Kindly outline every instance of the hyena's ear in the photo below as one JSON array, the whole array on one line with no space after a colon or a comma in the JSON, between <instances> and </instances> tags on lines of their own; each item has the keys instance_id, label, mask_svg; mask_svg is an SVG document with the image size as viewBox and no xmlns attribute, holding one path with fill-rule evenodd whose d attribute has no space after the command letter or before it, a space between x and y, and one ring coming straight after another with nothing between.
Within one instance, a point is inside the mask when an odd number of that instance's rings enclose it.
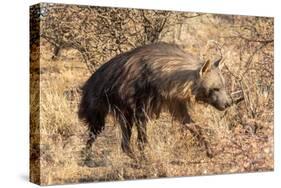
<instances>
[{"instance_id":1,"label":"hyena's ear","mask_svg":"<svg viewBox=\"0 0 281 188\"><path fill-rule=\"evenodd\" d=\"M222 56L220 59L216 60L213 64L213 66L217 68L222 69L222 68L224 64L223 61L224 63Z\"/></svg>"},{"instance_id":2,"label":"hyena's ear","mask_svg":"<svg viewBox=\"0 0 281 188\"><path fill-rule=\"evenodd\" d=\"M200 70L199 73L200 77L202 77L211 67L211 65L210 60L207 60L203 65Z\"/></svg>"}]
</instances>

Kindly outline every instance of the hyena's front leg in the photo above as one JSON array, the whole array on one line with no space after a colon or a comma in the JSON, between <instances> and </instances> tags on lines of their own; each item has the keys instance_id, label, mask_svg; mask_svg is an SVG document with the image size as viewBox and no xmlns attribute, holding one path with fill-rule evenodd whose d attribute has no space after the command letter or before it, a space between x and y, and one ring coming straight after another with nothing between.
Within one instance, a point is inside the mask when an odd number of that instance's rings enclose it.
<instances>
[{"instance_id":1,"label":"hyena's front leg","mask_svg":"<svg viewBox=\"0 0 281 188\"><path fill-rule=\"evenodd\" d=\"M193 136L198 140L200 145L204 147L206 151L208 157L212 158L213 156L213 152L209 144L206 140L202 133L202 128L194 123L192 122L188 124L185 124L186 128L190 131Z\"/></svg>"},{"instance_id":2,"label":"hyena's front leg","mask_svg":"<svg viewBox=\"0 0 281 188\"><path fill-rule=\"evenodd\" d=\"M182 121L184 126L188 129L191 133L198 141L200 146L204 147L206 151L208 157L212 158L213 156L213 152L210 146L208 141L207 141L202 133L202 128L193 121L188 113L189 112L187 112L184 117Z\"/></svg>"},{"instance_id":3,"label":"hyena's front leg","mask_svg":"<svg viewBox=\"0 0 281 188\"><path fill-rule=\"evenodd\" d=\"M193 120L191 118L188 112L187 106L184 100L173 99L172 102L169 103L169 110L173 118L179 121L183 126L189 130L194 137L198 140L200 145L206 148L208 158L213 156L213 153L210 147L208 142L205 139L202 133L201 127L195 124Z\"/></svg>"}]
</instances>

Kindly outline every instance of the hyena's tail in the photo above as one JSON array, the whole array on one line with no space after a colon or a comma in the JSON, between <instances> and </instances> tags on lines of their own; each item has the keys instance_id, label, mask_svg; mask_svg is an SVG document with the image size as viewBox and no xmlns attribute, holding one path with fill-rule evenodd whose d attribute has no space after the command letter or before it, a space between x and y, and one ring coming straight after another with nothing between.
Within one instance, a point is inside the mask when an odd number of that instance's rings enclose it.
<instances>
[{"instance_id":1,"label":"hyena's tail","mask_svg":"<svg viewBox=\"0 0 281 188\"><path fill-rule=\"evenodd\" d=\"M102 103L103 102L95 98L90 98L86 96L88 95L83 95L80 104L78 114L79 119L84 121L88 126L92 134L97 135L104 129L105 123L105 118L108 112L107 108L106 110L106 105L100 103Z\"/></svg>"}]
</instances>

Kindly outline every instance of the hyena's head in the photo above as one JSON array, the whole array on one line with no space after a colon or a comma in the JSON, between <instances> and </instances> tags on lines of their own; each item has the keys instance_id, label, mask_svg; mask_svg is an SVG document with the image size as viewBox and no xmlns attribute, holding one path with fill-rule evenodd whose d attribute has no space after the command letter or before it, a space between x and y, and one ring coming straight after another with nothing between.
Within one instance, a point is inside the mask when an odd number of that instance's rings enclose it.
<instances>
[{"instance_id":1,"label":"hyena's head","mask_svg":"<svg viewBox=\"0 0 281 188\"><path fill-rule=\"evenodd\" d=\"M224 79L220 70L220 67L221 59L214 62L207 61L207 62L203 64L201 68L198 71L198 78L196 81L196 88L195 92L196 100L202 102L207 103L213 106L217 109L222 111L224 110L231 105L232 101L228 94L227 93L225 87L225 83Z\"/></svg>"}]
</instances>

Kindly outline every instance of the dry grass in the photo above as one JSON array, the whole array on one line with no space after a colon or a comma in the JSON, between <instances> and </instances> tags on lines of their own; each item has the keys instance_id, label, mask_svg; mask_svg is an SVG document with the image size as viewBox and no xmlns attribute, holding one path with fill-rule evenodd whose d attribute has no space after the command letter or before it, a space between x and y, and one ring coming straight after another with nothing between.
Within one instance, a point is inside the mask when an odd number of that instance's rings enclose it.
<instances>
[{"instance_id":1,"label":"dry grass","mask_svg":"<svg viewBox=\"0 0 281 188\"><path fill-rule=\"evenodd\" d=\"M40 157L40 178L41 184L58 184L91 181L105 181L178 176L186 176L242 172L265 171L273 170L273 91L265 94L256 87L250 91L256 95L251 94L253 101L244 101L231 107L227 112L218 112L211 107L198 105L193 112L193 118L203 129L204 135L210 143L216 154L213 158L208 158L205 153L204 148L200 147L190 133L172 120L168 114L162 113L160 119L150 121L148 127L148 134L149 144L145 151L146 160L140 160L136 163L125 155L120 149L120 132L118 124L108 117L105 130L94 143L93 150L94 159L98 166L93 169L82 165L83 160L82 149L85 145L85 140L87 136L87 128L78 120L77 109L80 98L78 89L88 78L90 74L78 52L74 50L64 50L56 60L52 60L52 48L44 39L41 43L40 70ZM221 39L220 35L228 33L219 32L219 28L194 19L190 24L195 26L186 30L183 38L179 39L178 43L186 43L183 41L189 41L184 48L198 55L202 53L198 47L203 46L207 38ZM238 66L233 62L238 62L235 55L238 50L232 50L232 60L226 60L227 65L233 70ZM256 106L256 116L251 119L246 111L253 102ZM136 142L136 130L134 130L131 144L137 155L138 153ZM254 74L252 79L260 78L260 75ZM168 37L161 40L172 41ZM244 82L251 83L251 79ZM194 35L194 30L199 31Z\"/></svg>"}]
</instances>

